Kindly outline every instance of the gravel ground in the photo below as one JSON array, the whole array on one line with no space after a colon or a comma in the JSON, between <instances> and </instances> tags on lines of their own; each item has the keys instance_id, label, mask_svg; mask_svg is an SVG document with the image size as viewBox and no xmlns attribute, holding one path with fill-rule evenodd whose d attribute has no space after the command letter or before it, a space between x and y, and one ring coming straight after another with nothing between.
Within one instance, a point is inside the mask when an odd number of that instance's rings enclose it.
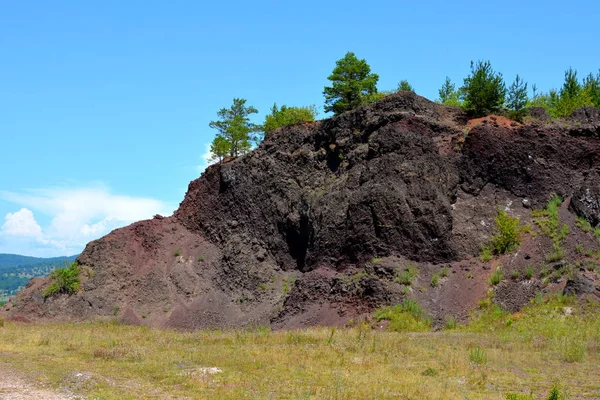
<instances>
[{"instance_id":1,"label":"gravel ground","mask_svg":"<svg viewBox=\"0 0 600 400\"><path fill-rule=\"evenodd\" d=\"M58 392L44 387L27 379L23 374L10 370L0 362L0 400L70 400L77 397L63 393Z\"/></svg>"}]
</instances>

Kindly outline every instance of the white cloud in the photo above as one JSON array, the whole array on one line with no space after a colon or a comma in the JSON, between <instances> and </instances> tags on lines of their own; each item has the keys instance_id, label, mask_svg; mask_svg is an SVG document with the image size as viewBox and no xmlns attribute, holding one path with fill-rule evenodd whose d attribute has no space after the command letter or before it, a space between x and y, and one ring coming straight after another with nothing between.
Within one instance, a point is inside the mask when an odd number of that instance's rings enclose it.
<instances>
[{"instance_id":1,"label":"white cloud","mask_svg":"<svg viewBox=\"0 0 600 400\"><path fill-rule=\"evenodd\" d=\"M212 154L210 148L210 143L205 143L205 149L204 153L200 156L201 158L201 164L197 166L198 171L201 173L205 171L207 167L213 163L213 161L211 161Z\"/></svg>"},{"instance_id":2,"label":"white cloud","mask_svg":"<svg viewBox=\"0 0 600 400\"><path fill-rule=\"evenodd\" d=\"M39 237L42 233L42 229L35 219L32 211L26 208L23 208L14 213L7 213L5 217L5 221L1 228L1 232L6 235L30 237Z\"/></svg>"},{"instance_id":3,"label":"white cloud","mask_svg":"<svg viewBox=\"0 0 600 400\"><path fill-rule=\"evenodd\" d=\"M95 186L93 187L31 190L25 193L0 192L0 198L27 207L51 217L50 223L42 228L36 222L31 211L25 208L13 214L9 213L0 232L4 235L14 232L28 232L30 237L35 237L38 246L45 246L56 251L48 251L47 255L62 254L72 254L81 251L87 242L103 236L112 230L142 219L150 219L154 214L170 215L172 211L168 205L156 199L119 195L111 193L105 186ZM6 246L7 239L0 243L0 252L8 252Z\"/></svg>"}]
</instances>

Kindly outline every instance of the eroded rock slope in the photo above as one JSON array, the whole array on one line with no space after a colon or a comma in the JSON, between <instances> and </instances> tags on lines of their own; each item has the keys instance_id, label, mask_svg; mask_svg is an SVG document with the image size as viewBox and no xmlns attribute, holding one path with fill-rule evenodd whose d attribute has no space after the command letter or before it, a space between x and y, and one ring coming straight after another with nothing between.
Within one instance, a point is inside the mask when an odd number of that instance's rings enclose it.
<instances>
[{"instance_id":1,"label":"eroded rock slope","mask_svg":"<svg viewBox=\"0 0 600 400\"><path fill-rule=\"evenodd\" d=\"M407 296L417 298L438 321L448 314L464 316L488 290L487 279L494 264L480 262L476 255L492 233L493 219L499 207L531 224L531 207L541 207L555 193L569 200L576 193L574 204L597 201L588 208L575 206L572 210L596 223L586 212L598 214L597 189L591 189L600 163L600 117L595 109L578 111L571 121L547 122L544 117L525 124L501 125L492 117L472 127L459 109L439 105L410 93L397 93L377 103L326 120L284 128L269 134L257 150L233 160L209 167L201 177L190 183L186 197L172 217L159 217L123 228L89 244L78 260L82 267L82 284L79 294L42 297L49 278L34 280L8 307L10 317L34 320L81 320L118 317L128 322L185 328L234 327L256 324L286 327L320 324L342 324L381 305L397 303ZM527 254L518 253L502 261L507 269L524 269L528 263L544 263L545 242L542 237L523 238ZM498 299L529 298L542 286L533 280L526 284L509 282L498 287ZM419 270L414 282L404 285L398 275L412 265ZM440 283L432 286L429 279L445 267ZM564 210L574 226L574 215ZM591 238L589 248L599 247Z\"/></svg>"}]
</instances>

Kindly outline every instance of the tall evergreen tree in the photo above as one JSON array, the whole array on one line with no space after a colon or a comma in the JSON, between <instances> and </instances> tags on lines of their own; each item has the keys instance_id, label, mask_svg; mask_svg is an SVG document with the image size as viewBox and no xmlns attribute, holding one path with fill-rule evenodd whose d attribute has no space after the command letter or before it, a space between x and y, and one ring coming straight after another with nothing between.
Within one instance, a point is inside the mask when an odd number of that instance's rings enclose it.
<instances>
[{"instance_id":1,"label":"tall evergreen tree","mask_svg":"<svg viewBox=\"0 0 600 400\"><path fill-rule=\"evenodd\" d=\"M522 80L518 74L517 74L516 78L509 88L508 92L506 105L510 113L512 118L518 121L522 121L525 113L525 108L527 104L528 99L527 92L527 88L528 84Z\"/></svg>"},{"instance_id":2,"label":"tall evergreen tree","mask_svg":"<svg viewBox=\"0 0 600 400\"><path fill-rule=\"evenodd\" d=\"M563 85L553 103L553 108L550 113L557 117L569 117L576 109L584 106L593 105L593 100L590 92L586 91L577 78L577 71L570 68L565 73L565 79Z\"/></svg>"},{"instance_id":3,"label":"tall evergreen tree","mask_svg":"<svg viewBox=\"0 0 600 400\"><path fill-rule=\"evenodd\" d=\"M600 109L600 69L596 76L591 73L585 78L584 83L584 89L587 93L591 99L594 106Z\"/></svg>"},{"instance_id":4,"label":"tall evergreen tree","mask_svg":"<svg viewBox=\"0 0 600 400\"><path fill-rule=\"evenodd\" d=\"M398 85L397 91L408 91L414 93L415 93L415 91L411 84L406 80L401 80Z\"/></svg>"},{"instance_id":5,"label":"tall evergreen tree","mask_svg":"<svg viewBox=\"0 0 600 400\"><path fill-rule=\"evenodd\" d=\"M359 60L353 52L348 52L343 59L336 61L336 65L328 79L332 82L332 86L324 88L325 104L324 108L326 112L332 112L337 115L371 101L377 92L377 84L379 77L377 74L371 73L370 67L364 59Z\"/></svg>"},{"instance_id":6,"label":"tall evergreen tree","mask_svg":"<svg viewBox=\"0 0 600 400\"><path fill-rule=\"evenodd\" d=\"M211 145L211 150L214 158L222 159L223 155L228 153L230 156L235 157L250 150L253 139L251 133L260 131L261 127L251 122L249 118L251 114L258 113L257 109L251 106L246 106L246 99L234 98L233 105L229 108L223 108L217 113L220 118L218 121L210 121L209 126L214 129L217 129L218 133Z\"/></svg>"},{"instance_id":7,"label":"tall evergreen tree","mask_svg":"<svg viewBox=\"0 0 600 400\"><path fill-rule=\"evenodd\" d=\"M471 61L471 73L468 77L464 79L464 83L460 90L464 105L465 110L472 113L475 117L481 117L500 110L504 104L506 93L506 88L501 73L496 73L492 68L490 61L479 61L476 63Z\"/></svg>"},{"instance_id":8,"label":"tall evergreen tree","mask_svg":"<svg viewBox=\"0 0 600 400\"><path fill-rule=\"evenodd\" d=\"M446 77L444 84L442 86L438 91L439 97L439 102L445 105L450 106L460 106L461 104L459 91L456 88L449 77Z\"/></svg>"}]
</instances>

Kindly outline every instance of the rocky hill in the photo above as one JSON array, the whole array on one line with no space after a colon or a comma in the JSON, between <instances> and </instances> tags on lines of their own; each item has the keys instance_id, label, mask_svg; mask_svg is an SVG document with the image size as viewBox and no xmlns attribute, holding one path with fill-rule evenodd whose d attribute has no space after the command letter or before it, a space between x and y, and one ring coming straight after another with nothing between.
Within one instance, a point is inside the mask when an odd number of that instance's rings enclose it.
<instances>
[{"instance_id":1,"label":"rocky hill","mask_svg":"<svg viewBox=\"0 0 600 400\"><path fill-rule=\"evenodd\" d=\"M80 292L73 295L42 296L50 278L34 279L3 311L11 318L31 320L81 320L119 318L127 322L179 328L234 327L256 324L287 327L344 323L372 312L378 306L400 302L405 296L417 299L437 322L451 315L464 319L492 287L496 303L515 311L539 291L562 290L599 297L597 259L600 255L600 240L594 236L593 226L600 221L600 109L581 108L569 120L551 121L534 109L527 123L521 124L494 116L470 122L460 109L442 106L405 91L330 119L283 128L269 135L257 149L241 157L211 167L189 186L185 199L172 217L159 217L133 224L90 243L77 259L82 268ZM482 262L479 251L494 233L494 218L500 208L521 221L521 246L514 251ZM569 231L559 239L542 221L543 213L534 213L557 194L564 199L554 221ZM488 279L502 270L500 283L491 287ZM576 214L585 217L591 225L576 219Z\"/></svg>"}]
</instances>

